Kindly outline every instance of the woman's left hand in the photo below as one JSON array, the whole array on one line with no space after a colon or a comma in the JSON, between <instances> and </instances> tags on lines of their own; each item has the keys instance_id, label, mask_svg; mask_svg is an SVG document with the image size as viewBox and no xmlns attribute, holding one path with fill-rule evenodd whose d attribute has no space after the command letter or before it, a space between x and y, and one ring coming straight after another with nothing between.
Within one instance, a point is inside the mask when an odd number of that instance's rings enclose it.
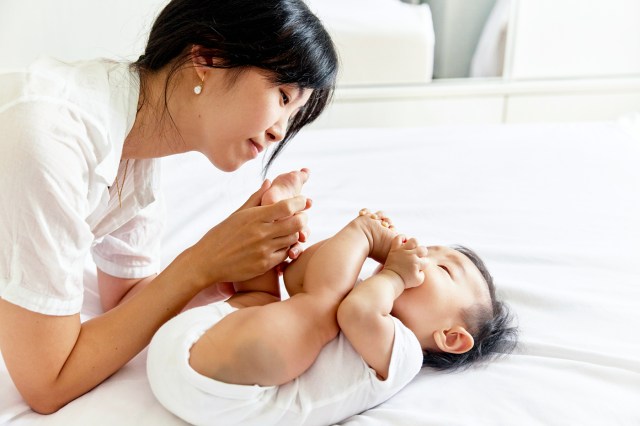
<instances>
[{"instance_id":1,"label":"woman's left hand","mask_svg":"<svg viewBox=\"0 0 640 426\"><path fill-rule=\"evenodd\" d=\"M308 168L303 168L298 171L294 171L278 175L273 181L267 191L262 195L261 202L263 206L275 203L284 199L300 195L303 186L309 178L310 172ZM290 247L287 253L289 258L293 260L297 259L304 249L301 244L308 240L310 230L306 224L299 234L298 241ZM305 210L311 207L311 201L309 198Z\"/></svg>"}]
</instances>

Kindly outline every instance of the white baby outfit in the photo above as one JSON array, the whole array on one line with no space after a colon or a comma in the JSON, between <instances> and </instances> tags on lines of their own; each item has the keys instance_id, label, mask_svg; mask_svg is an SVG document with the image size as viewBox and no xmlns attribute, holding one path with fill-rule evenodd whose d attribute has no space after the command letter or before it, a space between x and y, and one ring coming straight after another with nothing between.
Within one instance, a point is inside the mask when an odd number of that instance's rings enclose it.
<instances>
[{"instance_id":1,"label":"white baby outfit","mask_svg":"<svg viewBox=\"0 0 640 426\"><path fill-rule=\"evenodd\" d=\"M375 406L388 399L409 383L420 370L422 363L422 352L416 336L398 320L394 318L395 334L388 378L383 381L377 378L375 371L368 366L342 333L324 347L312 367L292 381L283 385L270 387L228 384L211 379L196 372L189 365L190 349L202 334L225 316L236 310L228 304L221 302L186 311L169 321L156 333L149 347L147 363L147 371L151 388L157 399L170 411L187 422L197 425L308 425L328 425Z\"/></svg>"},{"instance_id":2,"label":"white baby outfit","mask_svg":"<svg viewBox=\"0 0 640 426\"><path fill-rule=\"evenodd\" d=\"M164 217L162 202L159 196L159 160L130 160L121 194L121 208L115 181L117 172L121 187L126 162L120 162L123 144L135 121L139 92L139 77L126 64L103 60L66 64L50 59L41 59L25 71L0 75L0 298L35 312L52 315L68 315L80 312L83 298L83 270L86 257L90 252L98 268L111 275L123 278L142 278L160 271L160 238Z\"/></svg>"}]
</instances>

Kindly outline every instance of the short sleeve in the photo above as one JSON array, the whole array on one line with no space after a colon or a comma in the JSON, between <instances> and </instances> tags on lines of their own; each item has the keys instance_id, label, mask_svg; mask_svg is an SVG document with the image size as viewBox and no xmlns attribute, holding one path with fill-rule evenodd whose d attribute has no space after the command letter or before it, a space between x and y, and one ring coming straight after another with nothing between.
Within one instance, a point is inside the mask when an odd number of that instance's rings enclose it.
<instances>
[{"instance_id":1,"label":"short sleeve","mask_svg":"<svg viewBox=\"0 0 640 426\"><path fill-rule=\"evenodd\" d=\"M24 102L0 113L0 126L3 130L0 142L0 242L0 296L7 301L32 311L50 315L68 315L80 312L83 298L83 276L84 262L93 240L93 235L85 219L88 208L87 196L88 186L87 179L90 161L82 150L80 140L87 137L88 130L74 111L61 104L42 102L36 104Z\"/></svg>"},{"instance_id":2,"label":"short sleeve","mask_svg":"<svg viewBox=\"0 0 640 426\"><path fill-rule=\"evenodd\" d=\"M165 208L162 193L158 192L154 201L141 210L130 220L106 236L91 249L94 262L99 269L108 274L116 277L129 279L134 278L144 278L159 272L161 264L161 239L165 221Z\"/></svg>"},{"instance_id":3,"label":"short sleeve","mask_svg":"<svg viewBox=\"0 0 640 426\"><path fill-rule=\"evenodd\" d=\"M419 341L413 332L402 323L399 319L392 317L394 324L394 340L388 375L387 379L383 381L376 378L376 383L375 387L382 392L387 394L387 398L394 394L408 384L418 373L422 367L423 353ZM372 377L375 377L375 372L371 369Z\"/></svg>"}]
</instances>

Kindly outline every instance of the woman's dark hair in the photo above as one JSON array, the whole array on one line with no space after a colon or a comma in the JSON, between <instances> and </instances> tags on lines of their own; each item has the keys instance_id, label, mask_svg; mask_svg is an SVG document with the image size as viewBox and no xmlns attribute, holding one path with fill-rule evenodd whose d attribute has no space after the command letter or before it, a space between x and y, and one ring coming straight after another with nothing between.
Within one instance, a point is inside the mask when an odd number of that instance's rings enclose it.
<instances>
[{"instance_id":1,"label":"woman's dark hair","mask_svg":"<svg viewBox=\"0 0 640 426\"><path fill-rule=\"evenodd\" d=\"M485 361L500 355L509 353L514 350L517 344L518 329L512 325L512 316L507 306L502 302L496 299L495 290L493 279L481 258L474 251L462 246L453 246L452 248L463 254L472 261L481 273L488 287L491 306L479 303L463 311L463 319L474 339L474 347L465 353L457 354L424 350L423 365L439 370L446 370L450 371L464 369L480 361Z\"/></svg>"},{"instance_id":2,"label":"woman's dark hair","mask_svg":"<svg viewBox=\"0 0 640 426\"><path fill-rule=\"evenodd\" d=\"M294 84L303 89L313 89L312 95L306 104L290 121L285 139L277 145L264 168L265 172L288 142L301 128L315 120L324 109L333 94L338 68L338 59L332 40L320 21L301 0L172 0L161 12L152 27L144 54L132 66L140 72L155 72L169 64L173 64L165 85L165 107L169 82L176 71L192 59L191 46L196 45L201 47L199 55L208 60L208 66L219 68L237 68L239 72L249 67L254 67L267 71L274 84Z\"/></svg>"}]
</instances>

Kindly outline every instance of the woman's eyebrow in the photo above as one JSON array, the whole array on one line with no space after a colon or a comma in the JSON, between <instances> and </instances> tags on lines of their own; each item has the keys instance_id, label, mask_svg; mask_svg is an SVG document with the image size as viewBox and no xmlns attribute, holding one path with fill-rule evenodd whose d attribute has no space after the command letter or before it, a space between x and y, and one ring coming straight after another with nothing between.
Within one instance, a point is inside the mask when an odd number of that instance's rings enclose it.
<instances>
[{"instance_id":1,"label":"woman's eyebrow","mask_svg":"<svg viewBox=\"0 0 640 426\"><path fill-rule=\"evenodd\" d=\"M293 100L297 100L298 99L302 96L303 92L303 89L300 87L296 85L294 85L293 87L292 85L293 95Z\"/></svg>"}]
</instances>

